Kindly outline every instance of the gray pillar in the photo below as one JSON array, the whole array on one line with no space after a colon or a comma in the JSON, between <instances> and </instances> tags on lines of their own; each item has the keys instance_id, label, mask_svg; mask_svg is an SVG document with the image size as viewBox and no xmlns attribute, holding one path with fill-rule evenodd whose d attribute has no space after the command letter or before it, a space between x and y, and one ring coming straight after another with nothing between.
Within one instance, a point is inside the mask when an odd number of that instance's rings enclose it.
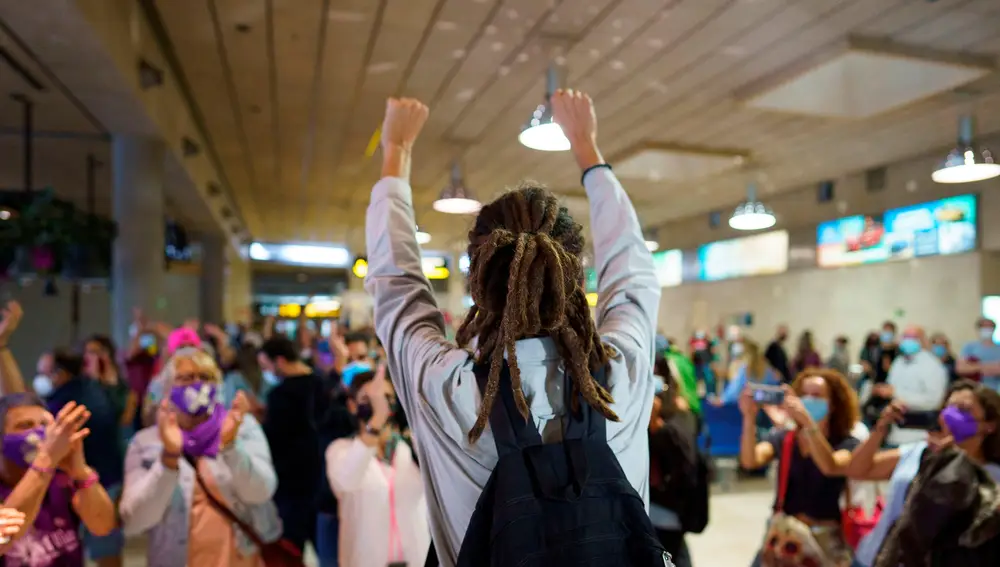
<instances>
[{"instance_id":1,"label":"gray pillar","mask_svg":"<svg viewBox=\"0 0 1000 567\"><path fill-rule=\"evenodd\" d=\"M223 313L225 286L226 260L226 242L221 236L207 235L201 238L201 251L200 300L201 310L200 317L203 322L218 324L223 324Z\"/></svg>"},{"instance_id":2,"label":"gray pillar","mask_svg":"<svg viewBox=\"0 0 1000 567\"><path fill-rule=\"evenodd\" d=\"M127 344L134 308L141 308L150 320L161 320L165 314L164 281L165 276L164 253L165 249L164 178L166 147L160 140L140 137L116 136L113 141L113 209L119 232L113 248L111 319L113 337L119 345Z\"/></svg>"}]
</instances>

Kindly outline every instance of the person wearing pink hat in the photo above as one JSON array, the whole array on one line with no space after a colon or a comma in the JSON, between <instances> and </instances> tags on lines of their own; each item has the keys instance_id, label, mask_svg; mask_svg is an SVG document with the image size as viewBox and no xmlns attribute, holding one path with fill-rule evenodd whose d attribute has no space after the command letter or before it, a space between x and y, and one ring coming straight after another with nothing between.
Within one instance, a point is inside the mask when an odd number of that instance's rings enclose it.
<instances>
[{"instance_id":1,"label":"person wearing pink hat","mask_svg":"<svg viewBox=\"0 0 1000 567\"><path fill-rule=\"evenodd\" d=\"M186 326L182 326L171 331L167 338L167 357L171 356L178 350L185 347L198 348L202 348L202 340L196 331Z\"/></svg>"}]
</instances>

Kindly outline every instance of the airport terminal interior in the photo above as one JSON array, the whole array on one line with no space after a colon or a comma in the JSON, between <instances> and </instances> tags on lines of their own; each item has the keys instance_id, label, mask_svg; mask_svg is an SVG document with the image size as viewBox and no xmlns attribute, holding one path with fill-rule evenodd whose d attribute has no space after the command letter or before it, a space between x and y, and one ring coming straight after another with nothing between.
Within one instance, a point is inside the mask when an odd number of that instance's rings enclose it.
<instances>
[{"instance_id":1,"label":"airport terminal interior","mask_svg":"<svg viewBox=\"0 0 1000 567\"><path fill-rule=\"evenodd\" d=\"M644 514L623 528L679 567L926 565L974 565L1000 551L1000 505L993 524L938 530L928 518L990 515L990 497L1000 502L1000 150L1000 0L0 0L0 565L11 567L293 565L332 567L527 565L569 541L577 565L656 565L599 558L537 512L538 543L500 547L509 530L493 526L492 563L473 560L478 495L508 457L494 420L509 419L516 435L575 447L570 431L580 415L608 424L597 445ZM944 466L962 475L965 508L933 499ZM925 542L922 550L900 548L899 540Z\"/></svg>"}]
</instances>

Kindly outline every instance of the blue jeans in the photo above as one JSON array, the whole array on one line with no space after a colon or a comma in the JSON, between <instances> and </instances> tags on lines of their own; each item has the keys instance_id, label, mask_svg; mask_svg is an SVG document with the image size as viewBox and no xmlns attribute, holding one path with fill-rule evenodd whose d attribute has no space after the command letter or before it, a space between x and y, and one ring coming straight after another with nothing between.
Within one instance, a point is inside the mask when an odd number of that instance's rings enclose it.
<instances>
[{"instance_id":1,"label":"blue jeans","mask_svg":"<svg viewBox=\"0 0 1000 567\"><path fill-rule=\"evenodd\" d=\"M338 555L339 521L336 514L320 513L317 515L316 528L315 547L319 562L320 567L338 567Z\"/></svg>"},{"instance_id":2,"label":"blue jeans","mask_svg":"<svg viewBox=\"0 0 1000 567\"><path fill-rule=\"evenodd\" d=\"M95 536L88 531L85 526L81 526L83 543L88 555L90 559L95 561L101 559L115 557L122 555L125 544L125 538L120 526L115 528L112 532L103 536ZM111 487L106 487L106 491L111 499L117 505L123 487L119 484Z\"/></svg>"}]
</instances>

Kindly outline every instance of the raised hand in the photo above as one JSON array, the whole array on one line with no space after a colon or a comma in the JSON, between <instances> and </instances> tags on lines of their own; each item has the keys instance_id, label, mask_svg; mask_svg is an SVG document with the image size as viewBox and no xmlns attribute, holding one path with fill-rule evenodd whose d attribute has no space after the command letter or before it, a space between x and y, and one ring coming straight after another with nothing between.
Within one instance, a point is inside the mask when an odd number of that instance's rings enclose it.
<instances>
[{"instance_id":1,"label":"raised hand","mask_svg":"<svg viewBox=\"0 0 1000 567\"><path fill-rule=\"evenodd\" d=\"M554 120L562 129L564 134L571 142L574 147L584 143L595 143L597 134L597 122L593 102L588 94L577 91L560 89L552 95L551 101Z\"/></svg>"},{"instance_id":2,"label":"raised hand","mask_svg":"<svg viewBox=\"0 0 1000 567\"><path fill-rule=\"evenodd\" d=\"M178 425L175 412L170 408L167 400L164 400L158 409L157 424L164 453L171 457L177 457L182 454L183 442L182 433Z\"/></svg>"},{"instance_id":3,"label":"raised hand","mask_svg":"<svg viewBox=\"0 0 1000 567\"><path fill-rule=\"evenodd\" d=\"M243 391L238 391L223 423L221 430L220 441L220 447L224 449L234 442L238 434L239 429L245 416L250 410L250 403L247 397Z\"/></svg>"},{"instance_id":4,"label":"raised hand","mask_svg":"<svg viewBox=\"0 0 1000 567\"><path fill-rule=\"evenodd\" d=\"M90 429L81 429L91 415L88 409L82 405L78 405L74 402L68 402L59 412L55 419L51 421L46 430L45 437L39 447L39 454L46 454L52 463L61 463L69 454L75 443L79 442L90 433Z\"/></svg>"},{"instance_id":5,"label":"raised hand","mask_svg":"<svg viewBox=\"0 0 1000 567\"><path fill-rule=\"evenodd\" d=\"M787 384L784 388L784 400L781 407L787 412L788 416L792 418L799 427L805 427L814 421L804 406L801 399Z\"/></svg>"},{"instance_id":6,"label":"raised hand","mask_svg":"<svg viewBox=\"0 0 1000 567\"><path fill-rule=\"evenodd\" d=\"M756 418L759 406L754 397L754 393L752 389L748 387L744 387L738 400L738 406L745 419Z\"/></svg>"},{"instance_id":7,"label":"raised hand","mask_svg":"<svg viewBox=\"0 0 1000 567\"><path fill-rule=\"evenodd\" d=\"M13 333L18 327L23 316L23 311L20 305L17 301L11 300L7 304L0 312L0 346L5 346Z\"/></svg>"},{"instance_id":8,"label":"raised hand","mask_svg":"<svg viewBox=\"0 0 1000 567\"><path fill-rule=\"evenodd\" d=\"M387 102L386 111L381 133L381 144L384 150L395 148L410 150L427 120L429 113L428 107L416 99L402 98L390 98Z\"/></svg>"},{"instance_id":9,"label":"raised hand","mask_svg":"<svg viewBox=\"0 0 1000 567\"><path fill-rule=\"evenodd\" d=\"M59 463L58 468L74 479L82 479L89 475L89 468L86 462L83 447L82 439L78 439L71 444L68 455Z\"/></svg>"},{"instance_id":10,"label":"raised hand","mask_svg":"<svg viewBox=\"0 0 1000 567\"><path fill-rule=\"evenodd\" d=\"M368 384L368 397L372 407L372 422L379 424L385 424L391 416L392 412L388 397L387 371L386 364L384 363L378 365L375 376L372 381Z\"/></svg>"}]
</instances>

